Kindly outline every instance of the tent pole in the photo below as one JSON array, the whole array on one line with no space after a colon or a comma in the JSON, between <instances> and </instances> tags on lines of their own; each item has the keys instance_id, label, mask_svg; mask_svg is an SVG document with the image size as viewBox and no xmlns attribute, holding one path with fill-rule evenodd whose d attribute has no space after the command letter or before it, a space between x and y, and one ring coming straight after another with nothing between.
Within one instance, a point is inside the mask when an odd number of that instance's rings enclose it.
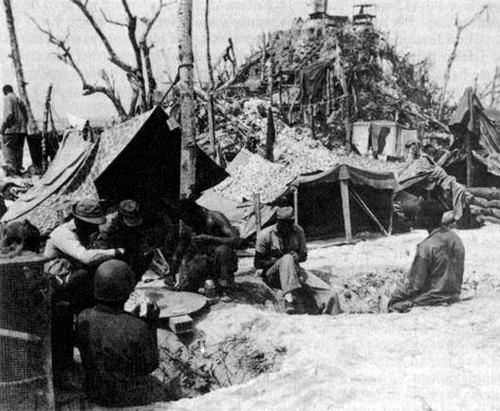
<instances>
[{"instance_id":1,"label":"tent pole","mask_svg":"<svg viewBox=\"0 0 500 411\"><path fill-rule=\"evenodd\" d=\"M294 221L297 226L299 224L298 219L298 187L296 187L293 193L294 199Z\"/></svg>"},{"instance_id":2,"label":"tent pole","mask_svg":"<svg viewBox=\"0 0 500 411\"><path fill-rule=\"evenodd\" d=\"M389 234L377 217L375 216L366 204L355 190L351 188L350 192L354 198L358 203L375 223L382 232L384 235L389 236Z\"/></svg>"},{"instance_id":3,"label":"tent pole","mask_svg":"<svg viewBox=\"0 0 500 411\"><path fill-rule=\"evenodd\" d=\"M352 233L351 218L349 200L349 193L348 180L340 180L341 195L342 201L343 212L346 240L347 244L352 242Z\"/></svg>"},{"instance_id":4,"label":"tent pole","mask_svg":"<svg viewBox=\"0 0 500 411\"><path fill-rule=\"evenodd\" d=\"M260 198L260 194L255 192L254 196L254 200L256 224L256 232L258 236L261 230L261 215Z\"/></svg>"},{"instance_id":5,"label":"tent pole","mask_svg":"<svg viewBox=\"0 0 500 411\"><path fill-rule=\"evenodd\" d=\"M473 187L473 167L472 160L471 137L471 131L466 130L465 134L465 138L466 160L466 183L467 187ZM474 95L471 91L469 98L469 104L470 122L472 125L473 133L475 134L477 129L476 118L474 114L474 104L473 97Z\"/></svg>"}]
</instances>

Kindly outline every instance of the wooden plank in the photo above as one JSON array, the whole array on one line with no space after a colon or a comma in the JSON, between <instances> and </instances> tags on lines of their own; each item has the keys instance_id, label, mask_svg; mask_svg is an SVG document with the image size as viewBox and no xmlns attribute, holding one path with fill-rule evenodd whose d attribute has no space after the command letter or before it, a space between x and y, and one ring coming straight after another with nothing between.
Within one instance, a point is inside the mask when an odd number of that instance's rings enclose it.
<instances>
[{"instance_id":1,"label":"wooden plank","mask_svg":"<svg viewBox=\"0 0 500 411\"><path fill-rule=\"evenodd\" d=\"M294 199L294 218L295 224L299 225L298 216L299 210L298 206L299 204L298 191L298 187L296 187L293 193Z\"/></svg>"},{"instance_id":2,"label":"wooden plank","mask_svg":"<svg viewBox=\"0 0 500 411\"><path fill-rule=\"evenodd\" d=\"M351 218L349 200L349 193L348 180L340 180L341 195L344 221L346 240L347 244L352 242L352 231Z\"/></svg>"},{"instance_id":3,"label":"wooden plank","mask_svg":"<svg viewBox=\"0 0 500 411\"><path fill-rule=\"evenodd\" d=\"M0 329L0 337L4 337L19 340L36 343L41 343L42 339L38 336L36 335L18 331L5 329Z\"/></svg>"},{"instance_id":4,"label":"wooden plank","mask_svg":"<svg viewBox=\"0 0 500 411\"><path fill-rule=\"evenodd\" d=\"M174 333L178 335L192 332L192 328L193 324L192 318L188 315L178 316L169 318L169 327Z\"/></svg>"},{"instance_id":5,"label":"wooden plank","mask_svg":"<svg viewBox=\"0 0 500 411\"><path fill-rule=\"evenodd\" d=\"M260 195L261 194L257 193L254 196L255 211L256 225L256 232L258 236L261 230L261 214L260 199Z\"/></svg>"}]
</instances>

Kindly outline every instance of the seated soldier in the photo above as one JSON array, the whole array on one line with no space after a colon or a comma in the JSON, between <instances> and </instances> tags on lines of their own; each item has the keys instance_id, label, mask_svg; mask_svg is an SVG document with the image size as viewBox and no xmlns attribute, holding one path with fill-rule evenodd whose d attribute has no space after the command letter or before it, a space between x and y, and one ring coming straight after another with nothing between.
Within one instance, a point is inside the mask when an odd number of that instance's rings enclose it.
<instances>
[{"instance_id":1,"label":"seated soldier","mask_svg":"<svg viewBox=\"0 0 500 411\"><path fill-rule=\"evenodd\" d=\"M118 260L110 260L100 265L96 271L94 282L94 292L97 303L95 307L86 309L80 313L77 319L76 336L76 344L80 352L85 373L85 387L89 399L99 405L117 407L144 405L154 400L150 397L159 381L150 375L159 365L159 356L157 346L157 332L158 308L149 303L145 321L124 311L124 305L133 289L134 285L133 274L127 264Z\"/></svg>"},{"instance_id":2,"label":"seated soldier","mask_svg":"<svg viewBox=\"0 0 500 411\"><path fill-rule=\"evenodd\" d=\"M307 272L300 267L299 263L307 260L307 251L305 235L303 229L298 225L294 224L294 218L293 207L282 207L277 210L277 223L261 231L257 238L254 264L256 269L262 269L264 281L271 287L282 289L285 302L285 310L288 314L309 313L317 313L332 314L340 312L336 295L327 284L312 274Z\"/></svg>"},{"instance_id":3,"label":"seated soldier","mask_svg":"<svg viewBox=\"0 0 500 411\"><path fill-rule=\"evenodd\" d=\"M82 309L93 305L93 274L96 266L105 261L116 257L122 254L124 250L116 249L104 250L90 249L91 236L97 232L99 225L105 222L105 218L97 200L85 199L76 203L72 208L73 219L57 227L50 235L45 248L44 255L52 260L46 263L45 271L52 276L54 291L52 300L53 310L52 345L54 354L53 358L55 382L64 384L66 379L63 374L73 366L73 340L72 336L73 322L73 316L78 314Z\"/></svg>"},{"instance_id":4,"label":"seated soldier","mask_svg":"<svg viewBox=\"0 0 500 411\"><path fill-rule=\"evenodd\" d=\"M120 202L118 212L112 216L106 224L102 226L96 239L93 244L94 248L105 249L112 249L120 248L124 250L123 260L127 262L130 266L135 275L137 282L147 269L151 261L152 253L146 253L144 249L143 232L142 228L143 224L143 220L140 214L138 202L128 199Z\"/></svg>"},{"instance_id":5,"label":"seated soldier","mask_svg":"<svg viewBox=\"0 0 500 411\"><path fill-rule=\"evenodd\" d=\"M238 259L234 249L239 246L240 238L236 229L232 227L228 219L220 212L209 210L196 204L194 200L186 199L179 202L178 208L174 211L184 224L178 245L172 259L172 270L175 274L180 268L180 279L177 289L195 292L204 285L205 280L213 279L220 291L231 287L234 282L234 274L237 270L238 264Z\"/></svg>"},{"instance_id":6,"label":"seated soldier","mask_svg":"<svg viewBox=\"0 0 500 411\"><path fill-rule=\"evenodd\" d=\"M429 236L417 246L417 251L412 265L404 286L394 292L389 302L389 311L408 312L413 306L436 305L455 302L459 297L463 280L465 251L462 241L455 232L448 228L442 226L443 208L436 200L425 200L419 212L419 217L423 226L428 230Z\"/></svg>"}]
</instances>

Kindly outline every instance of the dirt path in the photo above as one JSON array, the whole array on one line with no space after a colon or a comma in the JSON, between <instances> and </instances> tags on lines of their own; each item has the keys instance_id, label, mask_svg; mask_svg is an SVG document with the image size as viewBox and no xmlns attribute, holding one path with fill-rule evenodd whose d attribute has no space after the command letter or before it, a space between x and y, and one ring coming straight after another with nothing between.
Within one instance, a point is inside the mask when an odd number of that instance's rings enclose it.
<instances>
[{"instance_id":1,"label":"dirt path","mask_svg":"<svg viewBox=\"0 0 500 411\"><path fill-rule=\"evenodd\" d=\"M500 227L489 226L479 230L459 232L466 246L466 300L448 307L418 308L407 314L343 314L336 317L288 316L242 304L212 311L196 326L214 341L221 341L250 328L260 346L286 347L280 371L262 375L244 384L218 390L194 399L185 399L172 403L155 405L154 409L177 410L316 410L337 409L360 410L481 410L500 409L500 270L496 261L500 239ZM410 264L416 244L425 237L424 231L349 246L320 249L311 252L307 267L314 270L330 270L334 282L340 283L355 274L399 268L406 270Z\"/></svg>"}]
</instances>

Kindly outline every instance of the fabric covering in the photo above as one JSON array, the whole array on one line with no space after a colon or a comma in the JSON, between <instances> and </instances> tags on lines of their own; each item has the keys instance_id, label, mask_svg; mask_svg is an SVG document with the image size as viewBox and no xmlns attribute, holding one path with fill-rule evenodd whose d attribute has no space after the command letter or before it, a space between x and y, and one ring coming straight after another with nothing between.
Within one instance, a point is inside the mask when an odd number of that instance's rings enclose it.
<instances>
[{"instance_id":1,"label":"fabric covering","mask_svg":"<svg viewBox=\"0 0 500 411\"><path fill-rule=\"evenodd\" d=\"M447 210L453 210L455 220L458 221L463 215L470 195L462 184L458 183L455 177L448 175L444 169L435 163L428 156L424 155L410 164L407 168L402 171L399 177L399 186L398 191L409 190L418 183L423 190L434 192L435 196Z\"/></svg>"},{"instance_id":2,"label":"fabric covering","mask_svg":"<svg viewBox=\"0 0 500 411\"><path fill-rule=\"evenodd\" d=\"M301 70L299 75L300 87L299 101L303 104L316 103L324 99L328 70L330 69L334 71L335 76L338 80L345 94L347 94L347 84L339 56L333 60L322 60L305 67Z\"/></svg>"},{"instance_id":3,"label":"fabric covering","mask_svg":"<svg viewBox=\"0 0 500 411\"><path fill-rule=\"evenodd\" d=\"M3 217L2 221L10 221L27 218L45 235L58 225L58 214L64 216L68 214L72 203L78 199L85 197L105 199L109 202L118 202L126 198L135 199L143 210L148 204L162 197L178 198L180 161L180 143L181 133L179 129L170 130L167 123L168 117L160 106L104 131L95 142L85 141L79 132L68 133L64 138L57 154L44 176L26 193L17 200ZM200 192L209 188L227 177L227 173L213 162L207 155L197 148L197 181L196 190Z\"/></svg>"},{"instance_id":4,"label":"fabric covering","mask_svg":"<svg viewBox=\"0 0 500 411\"><path fill-rule=\"evenodd\" d=\"M376 189L381 189L396 190L398 184L393 173L389 172L376 172L355 168L344 164L336 166L332 169L320 173L309 175L300 176L292 183L295 185L331 182L335 182L339 180L349 180L358 185L366 185Z\"/></svg>"},{"instance_id":5,"label":"fabric covering","mask_svg":"<svg viewBox=\"0 0 500 411\"><path fill-rule=\"evenodd\" d=\"M455 137L455 141L452 148L457 148L460 152L464 152L463 141L467 132L471 135L471 141L474 158L486 166L489 173L500 177L500 133L495 127L495 125L490 118L491 114L486 112L478 98L470 86L465 91L449 124L449 128ZM444 166L447 167L454 163L450 157ZM473 128L476 121L478 125L479 133ZM457 156L454 160L458 160Z\"/></svg>"}]
</instances>

